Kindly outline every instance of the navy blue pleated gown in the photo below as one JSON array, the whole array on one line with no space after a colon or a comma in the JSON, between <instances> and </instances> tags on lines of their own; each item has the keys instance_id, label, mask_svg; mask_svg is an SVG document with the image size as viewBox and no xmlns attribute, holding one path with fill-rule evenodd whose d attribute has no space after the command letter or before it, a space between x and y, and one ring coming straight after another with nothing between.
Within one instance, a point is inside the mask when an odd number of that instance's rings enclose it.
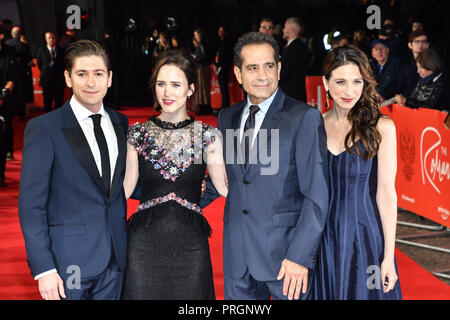
<instances>
[{"instance_id":1,"label":"navy blue pleated gown","mask_svg":"<svg viewBox=\"0 0 450 320\"><path fill-rule=\"evenodd\" d=\"M380 277L378 277L384 253L384 239L381 221L376 201L377 179L377 156L365 161L359 156L345 151L336 156L328 151L330 186L330 195L329 218L322 237L317 260L313 288L313 299L319 299L346 300L350 299L365 300L402 299L399 280L395 285L394 289L387 293L383 293L383 285ZM356 145L360 150L365 150L359 139Z\"/></svg>"}]
</instances>

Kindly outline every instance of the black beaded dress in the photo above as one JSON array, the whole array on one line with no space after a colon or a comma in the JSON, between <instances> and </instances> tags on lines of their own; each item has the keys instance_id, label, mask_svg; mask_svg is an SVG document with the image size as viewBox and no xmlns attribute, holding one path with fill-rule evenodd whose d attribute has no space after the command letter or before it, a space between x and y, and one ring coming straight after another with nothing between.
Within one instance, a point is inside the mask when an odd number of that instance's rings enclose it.
<instances>
[{"instance_id":1,"label":"black beaded dress","mask_svg":"<svg viewBox=\"0 0 450 320\"><path fill-rule=\"evenodd\" d=\"M153 115L150 120L142 124L137 123L129 127L128 142L137 149L139 164L139 181L141 189L141 199L137 212L132 215L128 222L128 264L125 277L122 299L165 299L169 300L202 299L215 299L211 260L208 239L211 229L198 204L201 197L201 187L206 171L206 152L209 144L213 142L218 134L218 129L190 118L175 124L162 121Z\"/></svg>"}]
</instances>

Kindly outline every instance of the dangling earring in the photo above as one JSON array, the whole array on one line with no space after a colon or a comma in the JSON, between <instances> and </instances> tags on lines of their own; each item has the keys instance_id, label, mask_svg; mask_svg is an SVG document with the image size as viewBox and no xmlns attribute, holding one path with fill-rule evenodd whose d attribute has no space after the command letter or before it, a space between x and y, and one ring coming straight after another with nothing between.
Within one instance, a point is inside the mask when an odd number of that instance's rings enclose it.
<instances>
[{"instance_id":1,"label":"dangling earring","mask_svg":"<svg viewBox=\"0 0 450 320\"><path fill-rule=\"evenodd\" d=\"M329 101L330 95L328 90L326 90L326 105L327 111L330 107L329 106Z\"/></svg>"},{"instance_id":2,"label":"dangling earring","mask_svg":"<svg viewBox=\"0 0 450 320\"><path fill-rule=\"evenodd\" d=\"M191 105L191 99L190 101L191 96L188 95L187 98L186 105L189 110L192 106Z\"/></svg>"}]
</instances>

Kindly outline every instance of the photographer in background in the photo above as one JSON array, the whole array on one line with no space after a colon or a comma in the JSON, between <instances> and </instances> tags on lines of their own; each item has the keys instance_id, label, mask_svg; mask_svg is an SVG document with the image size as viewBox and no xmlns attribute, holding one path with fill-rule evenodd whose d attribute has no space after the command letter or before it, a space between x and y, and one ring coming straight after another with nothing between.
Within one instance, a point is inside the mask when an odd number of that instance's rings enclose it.
<instances>
[{"instance_id":1,"label":"photographer in background","mask_svg":"<svg viewBox=\"0 0 450 320\"><path fill-rule=\"evenodd\" d=\"M8 99L13 89L14 85L13 70L12 65L13 59L12 55L3 42L6 35L7 31L3 23L0 20L0 188L6 186L4 179L5 179L5 173L6 157L8 137L7 134L7 127L12 124L7 122L11 120L8 114Z\"/></svg>"}]
</instances>

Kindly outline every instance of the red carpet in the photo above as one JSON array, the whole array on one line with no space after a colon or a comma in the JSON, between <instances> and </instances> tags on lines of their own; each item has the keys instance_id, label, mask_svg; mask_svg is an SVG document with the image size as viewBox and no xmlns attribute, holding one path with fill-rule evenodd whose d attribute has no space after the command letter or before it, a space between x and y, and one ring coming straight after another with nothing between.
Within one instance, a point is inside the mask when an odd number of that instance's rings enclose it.
<instances>
[{"instance_id":1,"label":"red carpet","mask_svg":"<svg viewBox=\"0 0 450 320\"><path fill-rule=\"evenodd\" d=\"M15 161L8 161L6 175L7 188L0 189L0 300L13 300L22 299L29 300L40 299L36 282L32 278L26 262L26 256L23 239L20 229L17 210L18 191L19 185L23 131L26 123L20 122L14 122L15 132ZM425 270L398 249L396 253L402 290L404 299L411 300L419 300L450 299L450 287ZM217 299L223 299L222 241L222 215L225 201L221 197L204 210L204 214L210 223L213 231L210 243L216 293ZM145 121L152 113L150 108L136 108L126 107L122 112L128 116L130 123ZM212 115L199 118L212 125L216 125L216 119ZM129 200L128 215L134 212L137 206L137 201Z\"/></svg>"}]
</instances>

